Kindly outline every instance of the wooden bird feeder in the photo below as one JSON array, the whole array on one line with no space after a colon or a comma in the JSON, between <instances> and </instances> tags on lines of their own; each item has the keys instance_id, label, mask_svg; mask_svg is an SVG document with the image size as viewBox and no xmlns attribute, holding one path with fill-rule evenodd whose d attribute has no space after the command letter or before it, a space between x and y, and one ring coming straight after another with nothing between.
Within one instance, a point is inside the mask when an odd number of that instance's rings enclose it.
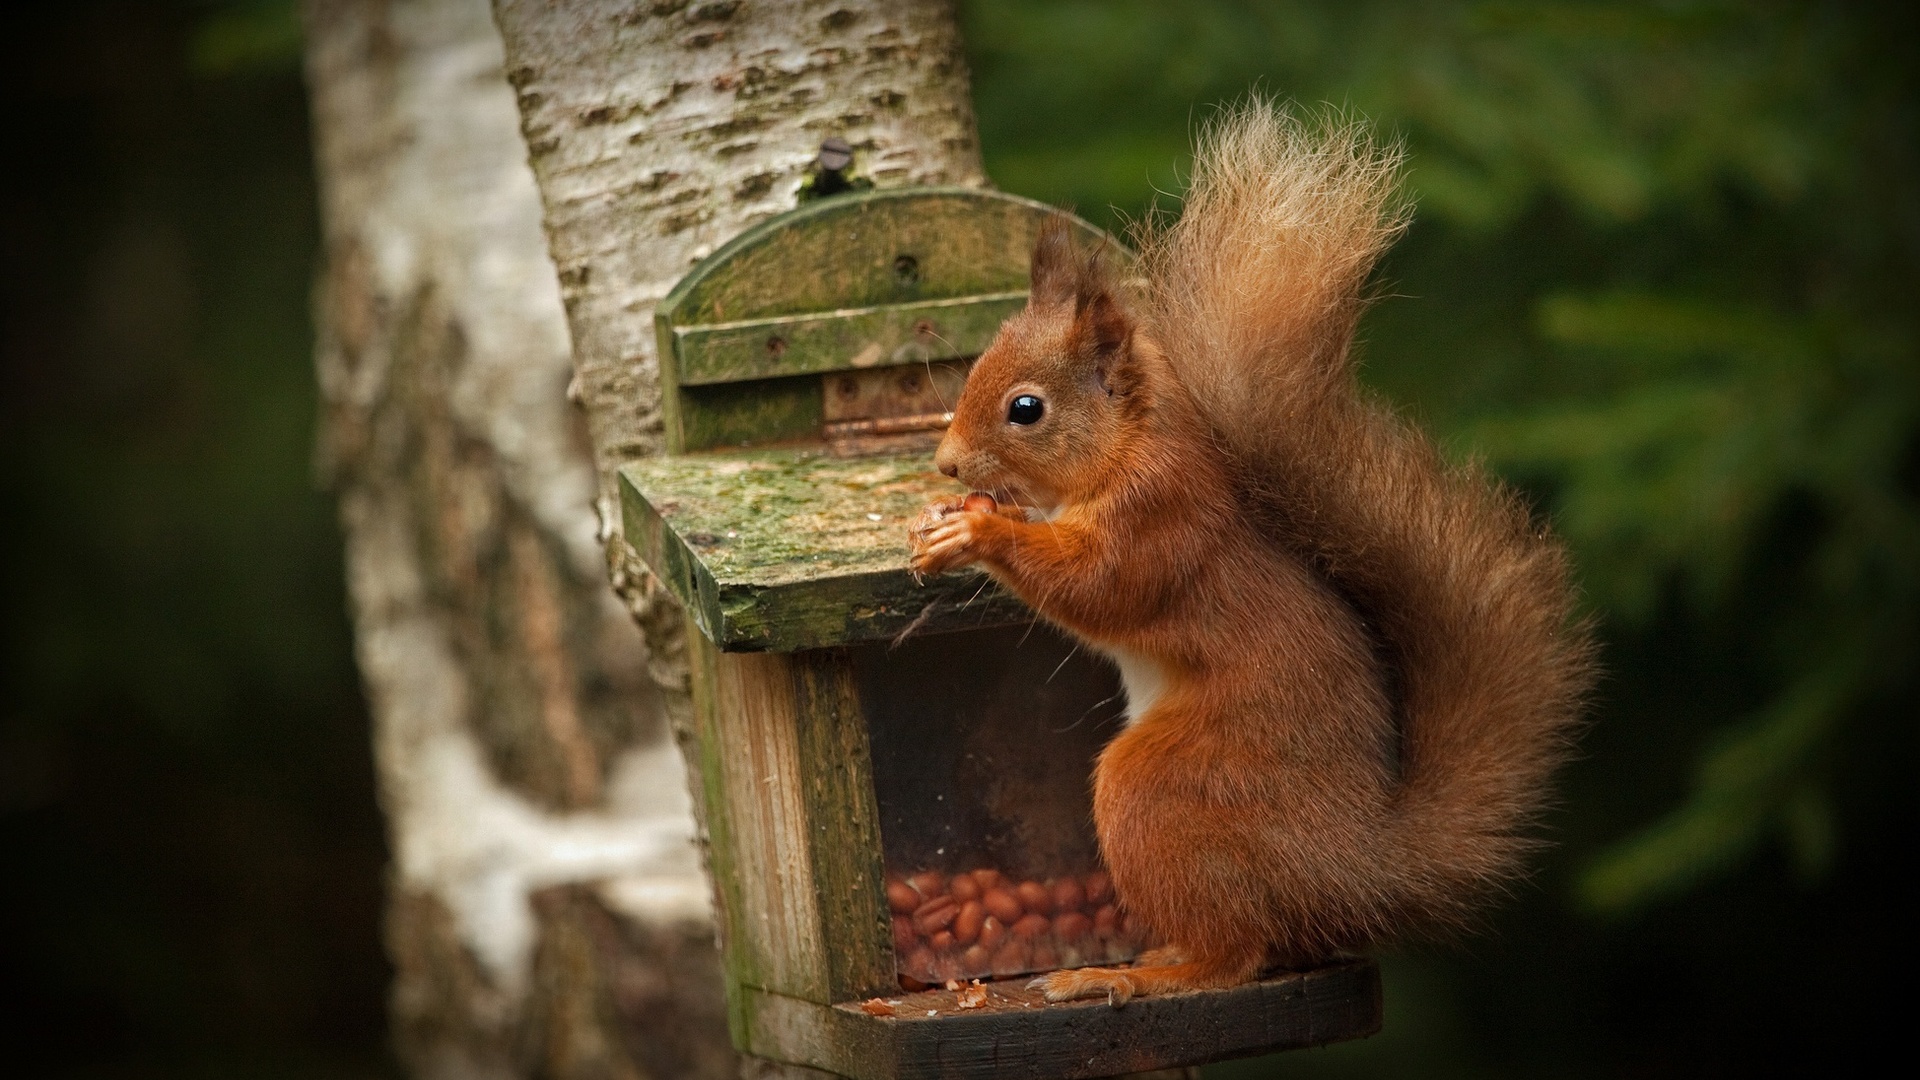
<instances>
[{"instance_id":1,"label":"wooden bird feeder","mask_svg":"<svg viewBox=\"0 0 1920 1080\"><path fill-rule=\"evenodd\" d=\"M751 228L698 265L658 307L656 316L668 454L620 470L625 536L700 631L689 634L699 806L711 848L732 1035L742 1052L867 1080L913 1077L1101 1077L1366 1036L1380 1026L1378 972L1367 960L1278 976L1232 990L1140 998L1118 1010L1100 1000L1048 1005L1025 985L1036 970L1127 960L1145 943L1111 896L1091 830L1088 780L1094 756L1122 711L1117 678L971 569L917 585L907 571L906 525L928 501L959 489L931 468L931 453L972 360L1025 301L1031 248L1050 207L1002 194L964 189L905 189L826 198ZM1112 242L1079 221L1084 241Z\"/></svg>"}]
</instances>

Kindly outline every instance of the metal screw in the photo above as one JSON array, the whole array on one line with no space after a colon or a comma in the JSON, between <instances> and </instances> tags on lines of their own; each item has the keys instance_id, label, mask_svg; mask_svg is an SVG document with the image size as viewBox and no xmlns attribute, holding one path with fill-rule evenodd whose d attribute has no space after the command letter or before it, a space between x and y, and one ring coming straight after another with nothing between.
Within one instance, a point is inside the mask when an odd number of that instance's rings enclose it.
<instances>
[{"instance_id":1,"label":"metal screw","mask_svg":"<svg viewBox=\"0 0 1920 1080\"><path fill-rule=\"evenodd\" d=\"M853 152L851 146L842 138L836 136L825 139L821 145L817 161L818 166L823 172L836 173L843 171L853 162Z\"/></svg>"}]
</instances>

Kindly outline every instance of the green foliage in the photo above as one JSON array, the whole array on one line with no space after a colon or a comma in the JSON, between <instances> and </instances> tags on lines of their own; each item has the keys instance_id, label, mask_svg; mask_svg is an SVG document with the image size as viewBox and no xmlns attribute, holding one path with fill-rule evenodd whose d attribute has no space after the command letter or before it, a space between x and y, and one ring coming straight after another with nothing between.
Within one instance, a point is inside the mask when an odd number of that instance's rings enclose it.
<instances>
[{"instance_id":1,"label":"green foliage","mask_svg":"<svg viewBox=\"0 0 1920 1080\"><path fill-rule=\"evenodd\" d=\"M1481 3L1023 2L979 0L964 6L990 173L1011 190L1127 218L1177 188L1192 127L1252 85L1309 104L1326 101L1355 109L1406 139L1419 223L1385 271L1390 293L1365 326L1369 376L1398 400L1415 401L1456 449L1481 455L1531 491L1575 548L1589 600L1617 635L1640 633L1677 612L1740 656L1752 701L1726 703L1724 718L1676 713L1662 722L1689 735L1701 763L1680 805L1592 858L1576 890L1596 910L1619 913L1687 889L1776 837L1806 876L1816 880L1843 839L1826 786L1849 726L1907 686L1920 606L1920 515L1915 504L1920 408L1913 284L1920 251L1920 206L1910 185L1915 143L1910 29L1894 14L1819 5L1704 3Z\"/></svg>"},{"instance_id":2,"label":"green foliage","mask_svg":"<svg viewBox=\"0 0 1920 1080\"><path fill-rule=\"evenodd\" d=\"M188 68L197 75L213 77L244 73L285 74L299 70L302 33L297 5L289 0L213 0L188 40Z\"/></svg>"}]
</instances>

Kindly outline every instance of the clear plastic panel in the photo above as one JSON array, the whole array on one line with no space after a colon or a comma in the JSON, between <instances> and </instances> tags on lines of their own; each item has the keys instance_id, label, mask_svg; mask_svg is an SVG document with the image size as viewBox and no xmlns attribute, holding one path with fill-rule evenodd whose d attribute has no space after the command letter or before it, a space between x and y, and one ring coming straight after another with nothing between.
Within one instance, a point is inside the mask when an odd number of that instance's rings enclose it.
<instances>
[{"instance_id":1,"label":"clear plastic panel","mask_svg":"<svg viewBox=\"0 0 1920 1080\"><path fill-rule=\"evenodd\" d=\"M898 970L909 986L1129 960L1145 943L1121 912L1099 859L1091 822L1090 777L1095 757L1121 721L1124 699L1112 668L1051 629L1035 625L946 634L854 649L855 671L870 733Z\"/></svg>"}]
</instances>

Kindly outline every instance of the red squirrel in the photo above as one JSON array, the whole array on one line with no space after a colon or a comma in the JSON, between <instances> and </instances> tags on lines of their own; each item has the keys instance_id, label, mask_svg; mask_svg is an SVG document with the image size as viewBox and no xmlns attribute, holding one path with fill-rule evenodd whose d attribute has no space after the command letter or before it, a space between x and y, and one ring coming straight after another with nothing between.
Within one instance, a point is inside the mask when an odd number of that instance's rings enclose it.
<instances>
[{"instance_id":1,"label":"red squirrel","mask_svg":"<svg viewBox=\"0 0 1920 1080\"><path fill-rule=\"evenodd\" d=\"M975 364L934 460L976 492L931 504L910 528L911 566L921 576L976 563L1050 621L1114 661L1124 683L1130 719L1099 755L1093 778L1094 823L1102 854L1125 908L1165 942L1129 967L1062 970L1038 979L1050 1001L1104 994L1117 1006L1136 994L1237 986L1276 966L1298 970L1414 928L1459 926L1479 902L1519 873L1552 770L1564 755L1594 670L1590 632L1576 618L1565 553L1518 499L1475 468L1448 465L1425 436L1358 387L1349 354L1371 267L1407 220L1393 196L1399 155L1350 123L1309 124L1259 100L1230 113L1203 134L1181 217L1141 228L1139 261L1121 281L1058 220L1043 228L1032 257L1030 299Z\"/></svg>"}]
</instances>

